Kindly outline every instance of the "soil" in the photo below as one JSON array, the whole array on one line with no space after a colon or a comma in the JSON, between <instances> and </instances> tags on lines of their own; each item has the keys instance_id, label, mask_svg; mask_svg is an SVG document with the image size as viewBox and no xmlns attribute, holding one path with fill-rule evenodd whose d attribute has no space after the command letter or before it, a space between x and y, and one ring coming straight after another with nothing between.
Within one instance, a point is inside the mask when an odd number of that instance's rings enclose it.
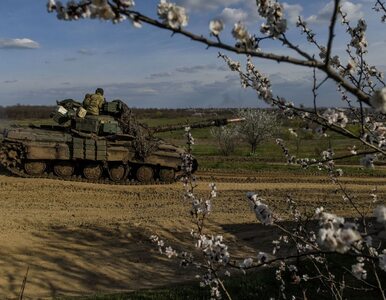
<instances>
[{"instance_id":1,"label":"soil","mask_svg":"<svg viewBox=\"0 0 386 300\"><path fill-rule=\"evenodd\" d=\"M111 293L164 286L193 279L198 271L179 268L177 260L170 260L160 255L156 248L149 240L150 235L156 234L178 250L193 247L189 233L192 226L189 213L190 205L182 200L182 183L164 185L104 185L43 179L25 179L13 177L7 174L0 174L0 298L17 298L28 267L29 269L24 294L24 299L39 299L57 297L63 295L90 295L98 292ZM246 192L253 191L261 194L269 205L277 208L284 221L286 217L286 199L289 194L302 210L311 211L319 205L344 216L354 216L354 211L348 210L340 194L336 192L337 186L331 183L327 177L291 175L276 173L205 172L198 173L198 192L204 196L209 193L209 182L217 182L219 193L213 204L213 210L207 230L224 236L232 255L255 255L256 251L272 251L270 240L277 234L270 228L258 224L246 200ZM355 194L358 206L370 215L371 190L376 187L379 201L385 204L386 186L384 178L370 177L343 177L342 181L350 193Z\"/></svg>"}]
</instances>

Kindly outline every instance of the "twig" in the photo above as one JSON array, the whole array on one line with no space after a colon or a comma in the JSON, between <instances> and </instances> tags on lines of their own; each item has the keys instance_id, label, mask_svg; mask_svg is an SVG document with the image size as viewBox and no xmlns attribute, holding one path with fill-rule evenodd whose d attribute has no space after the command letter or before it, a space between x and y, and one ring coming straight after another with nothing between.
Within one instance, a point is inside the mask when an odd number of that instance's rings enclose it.
<instances>
[{"instance_id":1,"label":"twig","mask_svg":"<svg viewBox=\"0 0 386 300\"><path fill-rule=\"evenodd\" d=\"M337 18L340 0L335 0L334 3L334 8L329 27L329 36L327 46L326 59L325 63L327 67L328 66L330 59L331 52L332 48L333 41L335 36L334 31L335 26Z\"/></svg>"},{"instance_id":2,"label":"twig","mask_svg":"<svg viewBox=\"0 0 386 300\"><path fill-rule=\"evenodd\" d=\"M376 266L374 262L375 261L371 261L374 274L378 286L377 287L380 293L383 300L385 300L386 299L384 291L382 287L382 285L377 272L376 270Z\"/></svg>"},{"instance_id":3,"label":"twig","mask_svg":"<svg viewBox=\"0 0 386 300\"><path fill-rule=\"evenodd\" d=\"M23 298L25 288L27 281L28 274L29 270L29 266L27 266L27 270L22 283L19 294L18 299L18 300L22 300Z\"/></svg>"}]
</instances>

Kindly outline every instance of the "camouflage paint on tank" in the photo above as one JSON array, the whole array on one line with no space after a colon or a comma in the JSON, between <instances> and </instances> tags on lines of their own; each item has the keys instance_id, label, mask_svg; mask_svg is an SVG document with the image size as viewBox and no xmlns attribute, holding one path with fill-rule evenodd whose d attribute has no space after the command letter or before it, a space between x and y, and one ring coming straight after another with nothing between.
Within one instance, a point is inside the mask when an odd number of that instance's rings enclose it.
<instances>
[{"instance_id":1,"label":"camouflage paint on tank","mask_svg":"<svg viewBox=\"0 0 386 300\"><path fill-rule=\"evenodd\" d=\"M73 175L80 175L90 179L98 179L102 176L108 176L112 181L129 180L172 180L181 170L182 156L185 150L155 137L154 133L158 132L178 130L186 126L185 124L150 128L143 124L137 122L131 111L126 104L119 100L105 103L98 116L90 115L80 118L78 112L82 104L70 99L58 102L58 108L51 116L59 125L53 126L46 125L22 127L12 127L6 128L0 138L0 163L15 174L22 175L24 171L30 175L37 176L44 172L49 172L53 171L56 175L65 179ZM233 120L210 120L190 125L194 128L201 128L215 126L222 126ZM197 167L197 163L194 159L194 171Z\"/></svg>"}]
</instances>

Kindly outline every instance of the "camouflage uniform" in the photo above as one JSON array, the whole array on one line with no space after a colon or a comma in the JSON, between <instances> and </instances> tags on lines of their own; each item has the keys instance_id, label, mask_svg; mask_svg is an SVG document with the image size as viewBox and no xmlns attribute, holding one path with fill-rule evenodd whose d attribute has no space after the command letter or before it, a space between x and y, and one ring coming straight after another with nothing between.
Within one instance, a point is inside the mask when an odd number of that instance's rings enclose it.
<instances>
[{"instance_id":1,"label":"camouflage uniform","mask_svg":"<svg viewBox=\"0 0 386 300\"><path fill-rule=\"evenodd\" d=\"M97 92L97 93L90 95L86 95L86 96L83 102L83 106L87 111L88 114L93 115L99 115L99 112L103 105L105 101L103 95Z\"/></svg>"}]
</instances>

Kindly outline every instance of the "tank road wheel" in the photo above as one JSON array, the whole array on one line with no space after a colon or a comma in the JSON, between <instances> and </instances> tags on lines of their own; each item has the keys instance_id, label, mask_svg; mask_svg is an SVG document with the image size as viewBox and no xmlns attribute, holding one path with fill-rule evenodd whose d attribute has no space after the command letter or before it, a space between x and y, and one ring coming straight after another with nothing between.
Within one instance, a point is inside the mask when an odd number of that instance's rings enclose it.
<instances>
[{"instance_id":1,"label":"tank road wheel","mask_svg":"<svg viewBox=\"0 0 386 300\"><path fill-rule=\"evenodd\" d=\"M46 164L45 162L37 161L30 161L24 163L24 168L27 174L32 175L39 175L43 174L46 169Z\"/></svg>"},{"instance_id":2,"label":"tank road wheel","mask_svg":"<svg viewBox=\"0 0 386 300\"><path fill-rule=\"evenodd\" d=\"M139 182L144 183L150 182L153 180L154 176L154 172L152 168L148 166L142 166L138 168L136 174L136 178L137 178Z\"/></svg>"},{"instance_id":3,"label":"tank road wheel","mask_svg":"<svg viewBox=\"0 0 386 300\"><path fill-rule=\"evenodd\" d=\"M55 163L54 168L54 173L59 177L66 178L71 177L74 173L75 168L74 167L73 163L68 161L61 161L63 162L59 162Z\"/></svg>"},{"instance_id":4,"label":"tank road wheel","mask_svg":"<svg viewBox=\"0 0 386 300\"><path fill-rule=\"evenodd\" d=\"M126 170L124 165L114 165L109 167L109 171L110 179L115 182L118 182L124 180L126 174Z\"/></svg>"},{"instance_id":5,"label":"tank road wheel","mask_svg":"<svg viewBox=\"0 0 386 300\"><path fill-rule=\"evenodd\" d=\"M175 178L175 171L173 169L165 168L161 168L159 172L159 177L162 182L173 182Z\"/></svg>"},{"instance_id":6,"label":"tank road wheel","mask_svg":"<svg viewBox=\"0 0 386 300\"><path fill-rule=\"evenodd\" d=\"M83 174L86 179L91 180L97 180L101 178L103 171L101 165L97 163L90 163L86 165L85 166L83 169Z\"/></svg>"}]
</instances>

